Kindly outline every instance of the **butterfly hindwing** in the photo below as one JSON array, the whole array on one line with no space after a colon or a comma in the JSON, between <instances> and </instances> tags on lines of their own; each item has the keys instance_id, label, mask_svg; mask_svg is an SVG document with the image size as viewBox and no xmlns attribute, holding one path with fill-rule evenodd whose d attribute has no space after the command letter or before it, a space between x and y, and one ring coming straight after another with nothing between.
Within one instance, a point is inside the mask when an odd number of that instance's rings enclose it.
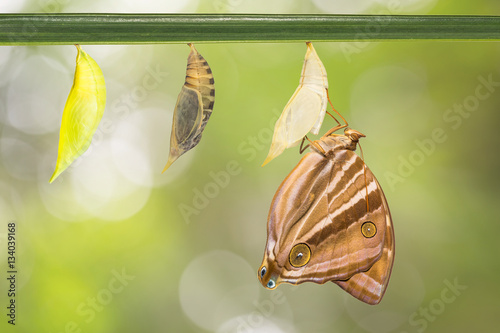
<instances>
[{"instance_id":1,"label":"butterfly hindwing","mask_svg":"<svg viewBox=\"0 0 500 333\"><path fill-rule=\"evenodd\" d=\"M366 303L371 304L378 304L382 298L386 290L392 269L394 258L395 249L394 236L392 221L387 202L378 182L377 183L381 196L383 205L386 212L386 231L382 256L368 271L359 273L345 281L333 281L338 285L353 296Z\"/></svg>"},{"instance_id":2,"label":"butterfly hindwing","mask_svg":"<svg viewBox=\"0 0 500 333\"><path fill-rule=\"evenodd\" d=\"M333 155L334 165L329 183L328 197L329 207L329 221L324 225L322 233L327 241L322 241L325 245L324 252L331 251L335 259L330 263L329 274L333 273L335 280L343 280L359 272L368 270L380 257L382 252L385 234L385 214L377 184L371 172L364 164L360 157L351 150L340 150ZM363 223L373 223L378 231L371 237L366 237L362 232ZM370 209L367 213L367 189Z\"/></svg>"}]
</instances>

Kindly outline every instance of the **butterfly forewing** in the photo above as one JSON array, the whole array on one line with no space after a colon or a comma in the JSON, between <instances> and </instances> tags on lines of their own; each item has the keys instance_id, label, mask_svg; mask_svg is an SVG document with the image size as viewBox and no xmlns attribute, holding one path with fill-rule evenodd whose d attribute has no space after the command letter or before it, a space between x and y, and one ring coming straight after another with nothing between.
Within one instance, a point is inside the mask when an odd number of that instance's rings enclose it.
<instances>
[{"instance_id":1,"label":"butterfly forewing","mask_svg":"<svg viewBox=\"0 0 500 333\"><path fill-rule=\"evenodd\" d=\"M272 203L268 221L268 239L267 252L272 252L277 254L281 254L278 264L282 266L286 264L289 251L297 238L303 238L307 230L305 224L308 220L312 219L311 214L319 212L324 217L327 212L322 209L317 209L318 205L322 204L320 195L326 191L327 184L325 176L328 172L325 166L329 161L317 153L308 153L303 157L301 161L282 183L276 193ZM298 186L304 189L303 191L296 191ZM324 206L327 200L323 200ZM269 246L274 243L273 247Z\"/></svg>"}]
</instances>

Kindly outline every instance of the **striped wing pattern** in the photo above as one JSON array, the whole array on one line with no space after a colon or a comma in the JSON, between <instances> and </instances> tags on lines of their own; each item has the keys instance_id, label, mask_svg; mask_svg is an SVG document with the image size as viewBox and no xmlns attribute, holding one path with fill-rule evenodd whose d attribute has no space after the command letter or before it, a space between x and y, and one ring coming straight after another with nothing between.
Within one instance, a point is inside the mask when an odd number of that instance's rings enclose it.
<instances>
[{"instance_id":1,"label":"striped wing pattern","mask_svg":"<svg viewBox=\"0 0 500 333\"><path fill-rule=\"evenodd\" d=\"M392 269L394 258L394 251L395 247L394 240L394 233L392 225L392 220L387 202L384 194L378 182L374 177L372 173L367 170L368 186L368 195L370 206L371 221L375 223L379 232L385 232L382 245L382 252L378 259L368 270L359 272L348 279L343 281L341 280L333 281L343 289L356 298L366 303L374 305L380 302L386 290ZM367 218L365 216L360 219L363 220ZM366 208L360 215L366 212ZM357 178L363 178L361 175ZM365 192L361 189L361 193ZM361 163L364 163L358 158ZM378 216L375 219L374 215Z\"/></svg>"},{"instance_id":2,"label":"striped wing pattern","mask_svg":"<svg viewBox=\"0 0 500 333\"><path fill-rule=\"evenodd\" d=\"M359 156L351 150L345 148L341 141L347 139L343 136L342 140L333 139L323 140L323 144L328 143L331 148L325 155L315 150L305 155L299 163L283 182L274 197L268 220L268 239L262 267L266 266L266 275L259 278L266 287L270 278L279 283L299 284L305 282L324 283L331 280L355 297L369 304L377 304L381 299L387 286L394 257L394 238L391 219L386 200L378 182ZM310 248L311 256L308 264L298 268L291 265L288 257L293 246L303 242ZM366 238L361 232L361 226L368 221L376 225L377 232L372 238ZM367 191L370 211L367 212L366 196Z\"/></svg>"}]
</instances>

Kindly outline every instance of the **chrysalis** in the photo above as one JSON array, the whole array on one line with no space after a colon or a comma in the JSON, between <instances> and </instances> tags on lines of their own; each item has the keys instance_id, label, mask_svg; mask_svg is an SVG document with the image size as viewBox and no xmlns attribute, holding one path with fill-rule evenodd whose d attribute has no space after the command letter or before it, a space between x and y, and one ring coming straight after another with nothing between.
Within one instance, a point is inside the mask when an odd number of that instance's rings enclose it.
<instances>
[{"instance_id":1,"label":"chrysalis","mask_svg":"<svg viewBox=\"0 0 500 333\"><path fill-rule=\"evenodd\" d=\"M295 146L310 132L316 135L319 131L325 115L327 104L327 94L328 84L326 71L313 46L310 42L306 42L307 49L299 85L285 107L275 126L273 138L270 150L268 155L262 166L266 164L283 152L287 148Z\"/></svg>"},{"instance_id":2,"label":"chrysalis","mask_svg":"<svg viewBox=\"0 0 500 333\"><path fill-rule=\"evenodd\" d=\"M170 152L168 161L162 173L166 171L174 161L186 152L193 148L200 142L203 131L212 113L213 109L215 92L213 74L206 60L198 53L193 44L190 43L191 51L188 57L185 82L178 97L174 112L170 144Z\"/></svg>"},{"instance_id":3,"label":"chrysalis","mask_svg":"<svg viewBox=\"0 0 500 333\"><path fill-rule=\"evenodd\" d=\"M83 154L88 148L91 142L94 133L103 115L106 101L106 89L103 75L101 70L95 61L81 49L79 45L75 45L78 52L76 60L76 67L73 85L70 92L64 109L60 131L58 155L55 171L49 181L51 183L77 158Z\"/></svg>"}]
</instances>

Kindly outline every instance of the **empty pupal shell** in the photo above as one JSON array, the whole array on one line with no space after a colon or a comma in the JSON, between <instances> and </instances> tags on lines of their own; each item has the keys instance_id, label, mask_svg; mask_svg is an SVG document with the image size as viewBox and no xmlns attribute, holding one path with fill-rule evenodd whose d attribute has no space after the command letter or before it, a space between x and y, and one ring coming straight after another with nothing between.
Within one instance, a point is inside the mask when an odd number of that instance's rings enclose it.
<instances>
[{"instance_id":1,"label":"empty pupal shell","mask_svg":"<svg viewBox=\"0 0 500 333\"><path fill-rule=\"evenodd\" d=\"M287 148L295 146L310 132L316 135L319 131L325 115L327 104L327 92L328 84L326 71L313 46L310 42L306 42L307 49L299 85L285 107L280 117L276 122L271 147L268 155L262 166L263 166L280 154Z\"/></svg>"},{"instance_id":2,"label":"empty pupal shell","mask_svg":"<svg viewBox=\"0 0 500 333\"><path fill-rule=\"evenodd\" d=\"M170 144L170 152L168 161L162 173L166 171L174 161L186 152L193 148L200 142L203 131L212 113L213 109L215 92L213 74L206 60L198 53L193 44L187 44L191 47L191 51L188 57L185 82L178 97L174 112Z\"/></svg>"},{"instance_id":3,"label":"empty pupal shell","mask_svg":"<svg viewBox=\"0 0 500 333\"><path fill-rule=\"evenodd\" d=\"M84 153L88 148L104 112L106 100L106 89L103 74L96 62L77 45L76 45L78 53L76 60L76 67L73 84L63 111L62 121L60 131L58 154L55 171L49 181L51 183L76 159Z\"/></svg>"}]
</instances>

